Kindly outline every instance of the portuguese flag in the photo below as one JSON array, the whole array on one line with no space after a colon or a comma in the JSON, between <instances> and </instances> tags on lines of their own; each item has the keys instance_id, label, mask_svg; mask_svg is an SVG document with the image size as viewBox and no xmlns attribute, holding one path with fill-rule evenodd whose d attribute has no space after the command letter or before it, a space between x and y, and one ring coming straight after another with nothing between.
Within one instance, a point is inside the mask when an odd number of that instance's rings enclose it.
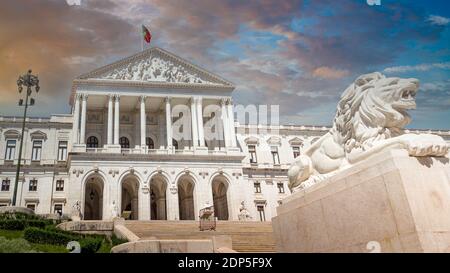
<instances>
[{"instance_id":1,"label":"portuguese flag","mask_svg":"<svg viewBox=\"0 0 450 273\"><path fill-rule=\"evenodd\" d=\"M143 25L142 26L142 31L144 39L147 43L150 43L152 36L149 30Z\"/></svg>"}]
</instances>

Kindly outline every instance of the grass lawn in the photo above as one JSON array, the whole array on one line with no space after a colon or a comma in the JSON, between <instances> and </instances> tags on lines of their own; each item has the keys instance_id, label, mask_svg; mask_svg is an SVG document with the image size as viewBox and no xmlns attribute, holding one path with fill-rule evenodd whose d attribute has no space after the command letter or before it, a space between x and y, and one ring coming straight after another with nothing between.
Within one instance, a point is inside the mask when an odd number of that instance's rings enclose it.
<instances>
[{"instance_id":1,"label":"grass lawn","mask_svg":"<svg viewBox=\"0 0 450 273\"><path fill-rule=\"evenodd\" d=\"M0 228L0 237L5 237L7 239L12 239L23 238L24 233L23 231L13 230L1 230Z\"/></svg>"}]
</instances>

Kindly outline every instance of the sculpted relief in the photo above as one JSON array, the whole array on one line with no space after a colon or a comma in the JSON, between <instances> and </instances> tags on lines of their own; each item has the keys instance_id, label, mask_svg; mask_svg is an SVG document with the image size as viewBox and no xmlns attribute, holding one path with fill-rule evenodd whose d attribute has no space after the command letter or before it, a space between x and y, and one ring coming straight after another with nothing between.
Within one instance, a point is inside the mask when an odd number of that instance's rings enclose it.
<instances>
[{"instance_id":1,"label":"sculpted relief","mask_svg":"<svg viewBox=\"0 0 450 273\"><path fill-rule=\"evenodd\" d=\"M391 149L406 149L411 156L444 156L448 153L450 146L440 136L429 134L414 134L404 133L404 127L412 120L406 111L416 108L415 97L418 91L419 83L417 79L388 78L380 73L372 73L358 77L344 92L338 105L332 128L329 132L315 142L293 163L288 172L289 180L289 188L294 192L308 187L325 179L333 174L373 155Z\"/></svg>"},{"instance_id":2,"label":"sculpted relief","mask_svg":"<svg viewBox=\"0 0 450 273\"><path fill-rule=\"evenodd\" d=\"M129 64L125 67L119 68L101 77L104 79L137 81L142 81L146 82L149 81L164 82L187 83L199 83L210 84L211 82L205 80L196 74L192 73L182 66L156 56L151 58L137 61Z\"/></svg>"}]
</instances>

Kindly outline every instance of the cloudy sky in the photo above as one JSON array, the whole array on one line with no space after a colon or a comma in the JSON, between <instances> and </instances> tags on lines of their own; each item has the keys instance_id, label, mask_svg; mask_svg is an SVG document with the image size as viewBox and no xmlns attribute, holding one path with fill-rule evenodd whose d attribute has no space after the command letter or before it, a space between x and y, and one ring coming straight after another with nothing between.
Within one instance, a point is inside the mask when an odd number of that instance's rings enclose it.
<instances>
[{"instance_id":1,"label":"cloudy sky","mask_svg":"<svg viewBox=\"0 0 450 273\"><path fill-rule=\"evenodd\" d=\"M389 76L415 77L421 80L421 91L418 95L418 109L412 113L413 121L409 128L450 129L450 5L447 0L381 0L380 6L369 6L365 0L146 0L81 0L81 7L66 4L77 0L15 0L0 2L0 115L19 115L21 110L17 105L18 95L15 83L19 75L31 68L41 79L41 91L37 98L37 105L30 111L33 116L47 116L53 113L70 113L68 104L71 82L76 76L138 52L141 48L141 24L147 25L153 34L152 45L161 47L226 78L237 85L233 96L236 104L280 104L281 123L327 125L331 123L340 94L359 74L380 71Z\"/></svg>"}]
</instances>

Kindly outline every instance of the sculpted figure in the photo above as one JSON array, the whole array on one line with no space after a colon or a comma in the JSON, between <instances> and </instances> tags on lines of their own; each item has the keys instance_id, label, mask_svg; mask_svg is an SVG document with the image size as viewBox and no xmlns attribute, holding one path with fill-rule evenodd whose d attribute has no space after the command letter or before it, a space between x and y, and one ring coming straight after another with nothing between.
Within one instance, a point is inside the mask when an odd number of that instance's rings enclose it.
<instances>
[{"instance_id":1,"label":"sculpted figure","mask_svg":"<svg viewBox=\"0 0 450 273\"><path fill-rule=\"evenodd\" d=\"M245 205L245 201L242 201L239 210L240 211L238 217L239 221L246 221L252 219L251 215L250 214L246 208Z\"/></svg>"},{"instance_id":2,"label":"sculpted figure","mask_svg":"<svg viewBox=\"0 0 450 273\"><path fill-rule=\"evenodd\" d=\"M81 208L80 201L77 200L73 206L72 209L71 217L72 221L80 221L82 218Z\"/></svg>"},{"instance_id":3,"label":"sculpted figure","mask_svg":"<svg viewBox=\"0 0 450 273\"><path fill-rule=\"evenodd\" d=\"M311 145L291 166L288 172L289 180L289 187L292 192L308 187L332 175L337 172L371 156L389 149L406 149L411 156L444 156L448 153L450 146L440 136L429 134L414 134L404 133L404 127L412 120L406 111L416 108L415 98L419 87L419 81L415 79L388 78L377 72L360 76L344 92L338 105L332 128L329 132Z\"/></svg>"},{"instance_id":4,"label":"sculpted figure","mask_svg":"<svg viewBox=\"0 0 450 273\"><path fill-rule=\"evenodd\" d=\"M119 213L118 208L114 200L111 205L111 218L114 219L118 217L119 217Z\"/></svg>"}]
</instances>

